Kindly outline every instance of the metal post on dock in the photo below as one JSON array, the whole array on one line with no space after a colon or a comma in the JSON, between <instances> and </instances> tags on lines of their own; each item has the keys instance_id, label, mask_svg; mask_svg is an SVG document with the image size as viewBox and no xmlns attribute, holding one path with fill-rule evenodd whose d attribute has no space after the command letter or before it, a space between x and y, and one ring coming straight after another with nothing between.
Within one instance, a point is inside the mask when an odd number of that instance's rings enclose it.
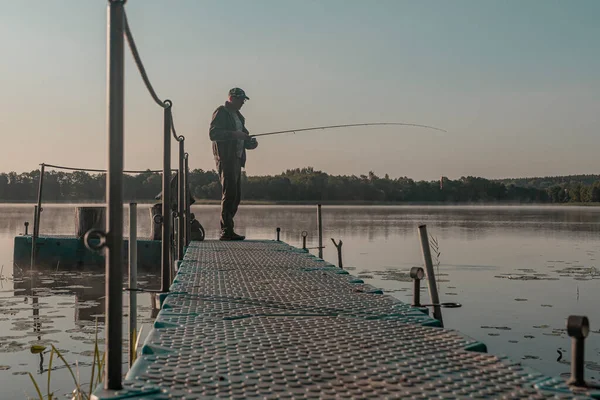
<instances>
[{"instance_id":1,"label":"metal post on dock","mask_svg":"<svg viewBox=\"0 0 600 400\"><path fill-rule=\"evenodd\" d=\"M34 229L35 236L38 237L39 235L39 229L41 217L41 212L43 211L42 206L43 183L45 172L45 164L42 163L40 166L40 172L38 189L37 202L37 223Z\"/></svg>"},{"instance_id":2,"label":"metal post on dock","mask_svg":"<svg viewBox=\"0 0 600 400\"><path fill-rule=\"evenodd\" d=\"M342 254L342 247L343 243L341 238L337 244L333 238L331 238L331 240L336 248L337 249L338 257L338 264L339 268L343 269Z\"/></svg>"},{"instance_id":3,"label":"metal post on dock","mask_svg":"<svg viewBox=\"0 0 600 400\"><path fill-rule=\"evenodd\" d=\"M282 228L278 227L276 229L276 239L279 243L280 239L280 235L281 229Z\"/></svg>"},{"instance_id":4,"label":"metal post on dock","mask_svg":"<svg viewBox=\"0 0 600 400\"><path fill-rule=\"evenodd\" d=\"M420 281L424 278L425 274L423 268L417 267L412 267L410 271L410 276L413 280L413 300L411 306L414 307L421 307L420 298Z\"/></svg>"},{"instance_id":5,"label":"metal post on dock","mask_svg":"<svg viewBox=\"0 0 600 400\"><path fill-rule=\"evenodd\" d=\"M185 140L183 136L179 136L178 139L179 144L178 185L178 214L177 239L177 260L183 260L184 256L184 243L185 221L187 217L185 213L185 203L184 174L185 176L184 167L184 153L185 155L184 144Z\"/></svg>"},{"instance_id":6,"label":"metal post on dock","mask_svg":"<svg viewBox=\"0 0 600 400\"><path fill-rule=\"evenodd\" d=\"M322 219L321 204L317 204L317 212L318 234L318 254L319 258L323 259L323 240L322 223Z\"/></svg>"},{"instance_id":7,"label":"metal post on dock","mask_svg":"<svg viewBox=\"0 0 600 400\"><path fill-rule=\"evenodd\" d=\"M129 292L129 367L130 369L135 358L136 351L137 321L137 203L130 203L129 208Z\"/></svg>"},{"instance_id":8,"label":"metal post on dock","mask_svg":"<svg viewBox=\"0 0 600 400\"><path fill-rule=\"evenodd\" d=\"M189 158L189 154L184 152L184 199L185 209L184 244L186 247L189 246L191 239L191 218L190 205L189 170L189 163L188 165Z\"/></svg>"},{"instance_id":9,"label":"metal post on dock","mask_svg":"<svg viewBox=\"0 0 600 400\"><path fill-rule=\"evenodd\" d=\"M179 222L181 221L181 217L179 216L177 212L174 212L173 225L173 234L175 251L174 253L177 257L177 259L173 261L181 260L178 257L178 251L180 244L180 233Z\"/></svg>"},{"instance_id":10,"label":"metal post on dock","mask_svg":"<svg viewBox=\"0 0 600 400\"><path fill-rule=\"evenodd\" d=\"M124 139L123 135L124 93L124 5L126 0L109 0L108 9L108 102L108 144L109 154L106 191L107 205L107 233L105 233L106 249L106 305L105 340L106 362L104 385L105 390L122 390L122 310L123 214L123 168L124 158L123 151Z\"/></svg>"},{"instance_id":11,"label":"metal post on dock","mask_svg":"<svg viewBox=\"0 0 600 400\"><path fill-rule=\"evenodd\" d=\"M178 222L177 211L173 211L170 216L171 220L171 240L170 244L171 248L171 254L169 276L169 284L171 283L176 272L177 262L175 258L177 255L177 238Z\"/></svg>"},{"instance_id":12,"label":"metal post on dock","mask_svg":"<svg viewBox=\"0 0 600 400\"><path fill-rule=\"evenodd\" d=\"M171 147L171 108L172 104L170 100L165 100L164 116L163 165L162 200L162 216L161 220L162 226L161 249L161 292L168 292L170 286L171 266L171 246L170 242L171 238L171 216L170 201L171 197L170 190L171 172L170 165L171 161L170 157Z\"/></svg>"},{"instance_id":13,"label":"metal post on dock","mask_svg":"<svg viewBox=\"0 0 600 400\"><path fill-rule=\"evenodd\" d=\"M306 245L308 232L307 231L303 231L301 234L302 238L302 248L303 250L307 250L307 246Z\"/></svg>"},{"instance_id":14,"label":"metal post on dock","mask_svg":"<svg viewBox=\"0 0 600 400\"><path fill-rule=\"evenodd\" d=\"M31 262L31 268L35 265L37 249L36 241L39 236L39 228L41 217L42 205L43 182L45 170L45 163L40 164L40 169L38 187L37 200L37 204L34 209L34 224L32 232L32 239Z\"/></svg>"},{"instance_id":15,"label":"metal post on dock","mask_svg":"<svg viewBox=\"0 0 600 400\"><path fill-rule=\"evenodd\" d=\"M435 278L434 271L426 225L420 225L418 228L421 241L421 244L425 268L428 280L428 285L430 296L434 309L434 318L438 320L443 328L443 322L441 308Z\"/></svg>"},{"instance_id":16,"label":"metal post on dock","mask_svg":"<svg viewBox=\"0 0 600 400\"><path fill-rule=\"evenodd\" d=\"M36 252L36 244L35 229L37 225L38 213L38 207L36 204L34 207L33 225L32 234L32 242L31 253L30 264L30 268L33 268L35 264Z\"/></svg>"},{"instance_id":17,"label":"metal post on dock","mask_svg":"<svg viewBox=\"0 0 600 400\"><path fill-rule=\"evenodd\" d=\"M572 339L572 344L571 351L572 355L571 366L571 376L567 384L580 387L587 386L584 377L584 342L590 331L588 318L584 316L569 316L567 322L567 333Z\"/></svg>"}]
</instances>

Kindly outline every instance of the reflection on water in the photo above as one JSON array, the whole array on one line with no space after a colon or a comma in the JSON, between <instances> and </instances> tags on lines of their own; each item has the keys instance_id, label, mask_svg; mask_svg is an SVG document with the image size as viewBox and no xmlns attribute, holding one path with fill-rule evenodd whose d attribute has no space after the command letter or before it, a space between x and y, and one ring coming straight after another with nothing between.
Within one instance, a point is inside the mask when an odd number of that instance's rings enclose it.
<instances>
[{"instance_id":1,"label":"reflection on water","mask_svg":"<svg viewBox=\"0 0 600 400\"><path fill-rule=\"evenodd\" d=\"M105 301L104 292L104 274L100 271L22 270L16 266L10 275L6 275L7 269L3 268L0 283L0 373L0 380L3 390L2 398L23 398L23 393L33 394L33 387L26 372L32 372L38 381L45 381L48 370L48 360L51 344L57 347L74 369L78 369L82 376L89 376L96 342L102 350ZM147 333L158 311L154 295L140 293L138 297L138 326L144 326ZM55 389L60 388L64 394L73 389L73 383L65 365L56 359L52 367L52 384ZM148 274L140 274L138 283L140 288L157 289L158 276ZM46 349L34 355L30 350L34 345ZM127 306L127 294L124 298L124 305ZM126 307L124 316L128 316Z\"/></svg>"},{"instance_id":2,"label":"reflection on water","mask_svg":"<svg viewBox=\"0 0 600 400\"><path fill-rule=\"evenodd\" d=\"M456 329L487 344L491 353L505 355L550 375L559 375L569 372L570 342L565 330L565 321L569 314L586 315L591 319L592 332L586 343L586 377L591 380L600 378L600 317L595 306L600 302L598 252L598 238L600 231L600 208L564 207L343 207L323 206L325 260L337 264L337 253L329 238L342 239L345 267L371 284L404 301L410 302L413 287L407 274L411 267L422 265L422 259L416 227L423 222L439 244L439 281L441 301L462 303L463 308L443 310L447 328ZM55 344L71 362L78 361L83 374L91 358L98 319L101 338L104 307L104 275L101 268L84 271L52 270L31 272L12 267L12 238L24 231L23 222L31 220L32 206L2 206L0 210L0 291L0 387L8 389L13 398L23 398L23 391L33 395L28 377L20 374L36 371L42 381L48 364L47 353L31 354L28 347L36 343ZM282 240L300 247L302 230L309 231L308 247L316 247L316 208L304 206L247 206L241 208L236 221L236 230L250 238L275 238L275 229L280 226ZM42 217L41 232L49 234L71 234L74 230L74 208L70 206L46 206ZM219 233L218 206L196 206L193 211L206 229L208 238L215 238ZM138 319L148 332L154 314L150 297L142 294L138 296ZM149 205L138 207L139 236L150 234ZM72 387L69 376L60 368L53 377L57 387L68 389ZM160 281L155 275L140 275L140 287L150 287ZM422 299L428 299L427 291L423 287Z\"/></svg>"},{"instance_id":3,"label":"reflection on water","mask_svg":"<svg viewBox=\"0 0 600 400\"><path fill-rule=\"evenodd\" d=\"M17 269L12 279L14 296L20 298L24 298L23 302L27 304L32 298L32 309L39 314L40 306L37 302L39 298L53 298L62 297L74 300L67 302L57 303L58 308L73 309L73 319L75 323L98 320L101 324L104 320L105 298L104 273L97 271L92 272L88 271L24 271ZM157 282L160 276L152 274L138 274L138 284L140 289L158 289L158 285L149 282ZM127 286L126 278L123 283L123 288Z\"/></svg>"}]
</instances>

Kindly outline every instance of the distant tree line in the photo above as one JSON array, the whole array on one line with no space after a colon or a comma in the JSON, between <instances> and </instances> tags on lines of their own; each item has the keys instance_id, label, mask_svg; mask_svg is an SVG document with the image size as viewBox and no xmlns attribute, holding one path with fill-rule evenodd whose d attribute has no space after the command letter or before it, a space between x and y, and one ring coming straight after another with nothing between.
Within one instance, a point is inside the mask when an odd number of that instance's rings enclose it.
<instances>
[{"instance_id":1,"label":"distant tree line","mask_svg":"<svg viewBox=\"0 0 600 400\"><path fill-rule=\"evenodd\" d=\"M540 189L547 189L554 186L559 186L566 188L579 184L587 186L592 186L595 182L600 181L600 175L590 175L575 175L565 176L543 177L519 178L500 179L498 181L507 185L513 184L520 187L532 187Z\"/></svg>"},{"instance_id":2,"label":"distant tree line","mask_svg":"<svg viewBox=\"0 0 600 400\"><path fill-rule=\"evenodd\" d=\"M444 177L438 181L416 181L407 177L391 178L387 175L380 177L371 172L366 175L349 175L335 176L309 167L288 170L278 175L242 176L243 194L245 200L282 201L324 201L401 202L488 203L492 202L539 203L600 202L600 176L588 175L561 177L491 180L471 176L453 180ZM49 170L44 177L43 202L84 202L103 201L105 194L105 175L80 172L66 172ZM0 174L0 202L34 202L37 195L39 174L38 170L19 174L13 172ZM153 201L161 189L161 174L149 172L124 176L124 200ZM193 196L197 199L219 200L222 193L217 172L197 169L190 172L190 186Z\"/></svg>"}]
</instances>

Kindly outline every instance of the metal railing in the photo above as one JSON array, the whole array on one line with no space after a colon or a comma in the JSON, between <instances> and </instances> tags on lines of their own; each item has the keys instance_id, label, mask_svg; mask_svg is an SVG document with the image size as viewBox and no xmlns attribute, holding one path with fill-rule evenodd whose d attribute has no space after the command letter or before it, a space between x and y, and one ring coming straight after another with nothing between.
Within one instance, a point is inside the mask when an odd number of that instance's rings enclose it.
<instances>
[{"instance_id":1,"label":"metal railing","mask_svg":"<svg viewBox=\"0 0 600 400\"><path fill-rule=\"evenodd\" d=\"M91 250L105 249L106 289L106 338L105 342L106 362L104 385L104 390L120 390L122 386L122 319L123 303L122 299L123 253L123 173L162 172L162 214L159 219L161 224L161 292L168 292L172 279L172 248L175 243L175 253L179 261L183 258L184 246L188 246L190 239L190 206L188 153L185 152L185 137L177 135L173 123L171 100L160 100L149 79L140 57L127 20L124 6L127 0L108 0L107 24L108 36L107 90L108 90L107 114L109 158L107 170L66 167L41 163L40 168L39 185L32 234L31 268L35 266L42 208L43 182L46 167L79 171L106 173L107 231L91 230L84 235L84 243ZM126 38L139 72L152 98L164 110L163 133L163 170L129 171L124 170L124 134L123 127L124 105L124 43ZM179 145L178 168L177 211L172 210L171 197L171 133ZM172 237L172 218L177 218L177 238ZM89 239L98 238L97 244Z\"/></svg>"},{"instance_id":2,"label":"metal railing","mask_svg":"<svg viewBox=\"0 0 600 400\"><path fill-rule=\"evenodd\" d=\"M123 150L124 134L123 130L124 112L124 6L125 0L110 0L108 10L108 76L107 80L108 92L108 146L109 150L106 193L107 203L107 232L101 233L105 240L101 241L106 249L105 261L106 265L106 303L105 336L106 366L105 370L104 389L109 390L122 390L122 311L123 307L122 294L123 208L123 165L124 159ZM87 232L85 239L89 238L91 232Z\"/></svg>"},{"instance_id":3,"label":"metal railing","mask_svg":"<svg viewBox=\"0 0 600 400\"><path fill-rule=\"evenodd\" d=\"M104 390L122 390L122 294L122 269L123 221L123 125L124 103L123 83L124 77L124 39L126 38L139 72L152 98L164 111L163 135L162 214L160 221L162 225L161 292L167 292L172 281L171 246L171 218L172 218L170 185L171 179L171 132L179 143L178 194L178 211L179 225L177 243L177 256L182 259L183 232L187 215L184 201L184 137L175 135L172 113L172 102L168 100L161 101L152 86L142 62L127 20L124 7L126 0L108 0L108 7L108 132L109 158L107 176L107 232L88 231L84 239L88 247L93 248L88 240L94 233L101 238L100 247L106 247L106 279L107 283L106 296L106 362Z\"/></svg>"},{"instance_id":4,"label":"metal railing","mask_svg":"<svg viewBox=\"0 0 600 400\"><path fill-rule=\"evenodd\" d=\"M130 369L136 357L136 353L137 319L137 203L130 203L129 210L129 296L129 338L128 342L129 346L129 367Z\"/></svg>"},{"instance_id":5,"label":"metal railing","mask_svg":"<svg viewBox=\"0 0 600 400\"><path fill-rule=\"evenodd\" d=\"M191 206L190 202L191 194L189 191L189 155L186 151L184 154L184 184L183 186L184 190L185 212L185 219L184 242L186 247L189 246L191 239L191 214L190 210Z\"/></svg>"},{"instance_id":6,"label":"metal railing","mask_svg":"<svg viewBox=\"0 0 600 400\"><path fill-rule=\"evenodd\" d=\"M179 144L179 151L178 186L178 207L177 220L178 222L176 244L177 252L177 260L183 260L184 256L184 235L185 237L187 215L186 210L186 191L184 190L185 184L185 176L186 174L184 170L185 152L184 144L185 140L184 136L177 136L173 128L173 133L175 138Z\"/></svg>"},{"instance_id":7,"label":"metal railing","mask_svg":"<svg viewBox=\"0 0 600 400\"><path fill-rule=\"evenodd\" d=\"M32 239L30 267L34 268L37 258L38 239L40 234L41 216L42 211L44 211L43 202L43 196L44 180L47 169L51 169L97 173L107 173L106 169L75 167L64 166L45 163L40 164L38 183L37 202L34 208L33 223L31 235ZM131 174L154 173L162 173L163 169L157 170L146 169L148 170L123 170L123 173Z\"/></svg>"},{"instance_id":8,"label":"metal railing","mask_svg":"<svg viewBox=\"0 0 600 400\"><path fill-rule=\"evenodd\" d=\"M170 202L171 198L170 187L171 176L170 163L170 157L171 145L170 141L171 119L171 103L168 99L166 102L168 105L164 110L163 155L162 209L160 221L162 227L161 236L162 243L161 250L161 291L167 292L171 281L171 255L170 251L171 247L171 211Z\"/></svg>"}]
</instances>

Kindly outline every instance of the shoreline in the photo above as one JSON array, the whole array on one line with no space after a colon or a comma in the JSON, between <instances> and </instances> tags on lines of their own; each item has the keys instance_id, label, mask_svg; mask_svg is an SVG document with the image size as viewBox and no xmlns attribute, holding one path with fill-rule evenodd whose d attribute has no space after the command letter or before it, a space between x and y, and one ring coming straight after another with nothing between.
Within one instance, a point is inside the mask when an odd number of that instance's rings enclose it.
<instances>
[{"instance_id":1,"label":"shoreline","mask_svg":"<svg viewBox=\"0 0 600 400\"><path fill-rule=\"evenodd\" d=\"M473 206L482 207L558 207L595 207L600 206L600 202L580 202L558 203L530 203L508 202L468 202L463 203L437 202L396 202L374 201L304 201L282 200L278 201L256 200L242 200L240 206L249 205L274 206L315 206L318 204L325 206L397 206L450 207L454 206L459 207ZM66 201L62 202L52 202L42 203L43 205L64 206L104 205L106 202L73 202ZM0 202L0 207L7 206L33 206L37 204L36 202ZM220 205L220 200L210 200L202 199L195 202L192 206L203 205ZM146 205L150 206L157 203L152 201L138 201L137 205ZM124 205L129 204L129 201L125 201Z\"/></svg>"}]
</instances>

